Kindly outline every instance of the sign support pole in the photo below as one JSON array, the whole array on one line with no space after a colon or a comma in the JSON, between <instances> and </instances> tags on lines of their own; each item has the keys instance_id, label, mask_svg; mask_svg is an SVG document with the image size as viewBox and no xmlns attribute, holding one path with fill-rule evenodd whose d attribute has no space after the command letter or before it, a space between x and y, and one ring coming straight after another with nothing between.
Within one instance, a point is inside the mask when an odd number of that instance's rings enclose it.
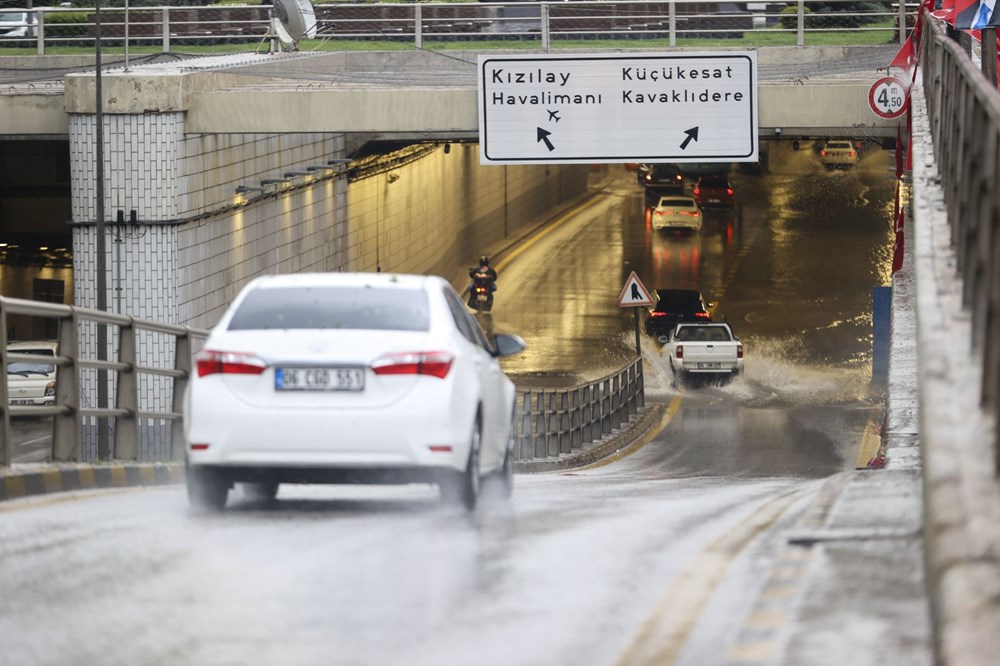
<instances>
[{"instance_id":1,"label":"sign support pole","mask_svg":"<svg viewBox=\"0 0 1000 666\"><path fill-rule=\"evenodd\" d=\"M639 315L638 308L632 308L634 315L634 325L636 348L637 356L641 357L640 334L640 330Z\"/></svg>"}]
</instances>

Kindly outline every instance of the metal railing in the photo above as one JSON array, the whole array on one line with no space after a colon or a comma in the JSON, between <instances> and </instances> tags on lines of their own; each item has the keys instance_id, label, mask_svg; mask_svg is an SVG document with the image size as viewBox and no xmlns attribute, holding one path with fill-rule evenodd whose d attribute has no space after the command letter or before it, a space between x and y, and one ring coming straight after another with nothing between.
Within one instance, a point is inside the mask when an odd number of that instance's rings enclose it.
<instances>
[{"instance_id":1,"label":"metal railing","mask_svg":"<svg viewBox=\"0 0 1000 666\"><path fill-rule=\"evenodd\" d=\"M173 426L181 419L183 396L192 367L192 359L209 331L66 305L0 297L0 363L38 361L38 356L7 351L8 316L44 318L57 321L57 354L51 361L56 367L56 387L53 406L11 405L7 382L0 382L0 439L0 466L10 466L13 456L12 418L33 417L52 417L50 460L57 462L83 462L85 420L113 419L110 459L122 461L144 460L140 420L166 420ZM619 371L595 381L569 388L534 388L517 390L516 451L517 460L551 458L581 450L622 427L644 406L642 361L637 358ZM81 373L87 370L111 373L110 406L102 408L81 405ZM80 355L80 334L89 324L111 328L107 338L117 350L114 361ZM169 378L169 410L142 409L143 399L139 378L144 375ZM156 355L144 353L141 331L173 337L172 364L143 365L139 359ZM171 427L167 460L183 459L184 443L181 427Z\"/></svg>"},{"instance_id":2,"label":"metal railing","mask_svg":"<svg viewBox=\"0 0 1000 666\"><path fill-rule=\"evenodd\" d=\"M618 372L580 386L556 389L550 388L519 389L515 452L517 461L553 458L582 450L627 423L644 405L644 378L641 358L637 358Z\"/></svg>"},{"instance_id":3,"label":"metal railing","mask_svg":"<svg viewBox=\"0 0 1000 666\"><path fill-rule=\"evenodd\" d=\"M1000 199L997 194L997 185L1000 181L1000 92L991 85L967 55L962 46L948 35L939 21L927 19L922 42L921 65L929 119L957 262L956 271L963 281L962 304L972 312L972 349L982 356L982 380L980 390L981 405L1000 423L1000 347L996 343L1000 338L1000 258L997 248L1000 235ZM1000 440L994 433L994 447L997 451L996 472L1000 475Z\"/></svg>"},{"instance_id":4,"label":"metal railing","mask_svg":"<svg viewBox=\"0 0 1000 666\"><path fill-rule=\"evenodd\" d=\"M114 421L110 458L116 460L133 461L142 459L140 420L160 420L178 423L181 416L182 401L197 344L207 338L207 331L66 305L0 297L0 365L6 368L9 361L39 361L37 355L11 353L7 351L8 317L17 315L55 320L57 324L57 354L52 362L56 367L56 386L53 406L10 405L7 381L0 382L0 438L0 466L9 466L12 461L13 435L11 425L11 417L52 417L51 460L57 462L78 462L84 460L82 441L86 420L109 419ZM108 339L118 343L115 361L81 356L79 339L82 329L96 325L112 329ZM81 405L81 374L87 370L97 371L98 375L114 373L109 380L113 387L111 406L101 408ZM140 380L142 376L164 377L171 381L170 408L166 410L141 409ZM143 353L141 332L170 336L174 342L171 366L141 365L139 358L154 358L156 354ZM184 451L183 434L180 427L171 427L169 460L180 460Z\"/></svg>"},{"instance_id":5,"label":"metal railing","mask_svg":"<svg viewBox=\"0 0 1000 666\"><path fill-rule=\"evenodd\" d=\"M754 10L738 10L735 5L710 2L661 2L644 0L629 2L407 3L315 4L318 38L301 43L301 50L335 48L348 41L379 50L393 45L418 48L485 47L573 48L598 42L628 43L639 40L643 46L699 46L722 43L750 46L901 43L913 22L918 3L858 3L847 0L799 0L787 3L759 3ZM138 7L126 12L120 6L101 10L101 45L121 48L127 40L129 47L148 47L145 52L183 50L220 52L255 50L269 29L268 5L220 5L200 7ZM32 17L17 35L0 36L0 53L30 49L41 55L56 47L94 48L96 14L92 8L59 8L24 10Z\"/></svg>"}]
</instances>

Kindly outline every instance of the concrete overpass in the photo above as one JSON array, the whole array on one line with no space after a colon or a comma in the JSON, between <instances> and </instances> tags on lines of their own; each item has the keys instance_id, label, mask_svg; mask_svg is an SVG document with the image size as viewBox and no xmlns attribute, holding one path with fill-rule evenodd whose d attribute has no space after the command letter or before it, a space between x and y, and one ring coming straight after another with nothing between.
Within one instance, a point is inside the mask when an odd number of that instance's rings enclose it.
<instances>
[{"instance_id":1,"label":"concrete overpass","mask_svg":"<svg viewBox=\"0 0 1000 666\"><path fill-rule=\"evenodd\" d=\"M180 60L134 67L127 72L114 68L102 77L105 114L184 113L184 133L224 134L239 133L332 133L363 134L400 140L477 138L476 52L401 51L236 55ZM779 47L759 49L759 122L762 137L770 136L780 127L782 136L809 135L848 135L894 137L898 121L880 119L868 108L867 91L894 55L896 45L869 47ZM94 78L91 73L70 73L62 79L5 84L5 94L0 94L0 136L68 136L68 114L89 114L95 111Z\"/></svg>"}]
</instances>

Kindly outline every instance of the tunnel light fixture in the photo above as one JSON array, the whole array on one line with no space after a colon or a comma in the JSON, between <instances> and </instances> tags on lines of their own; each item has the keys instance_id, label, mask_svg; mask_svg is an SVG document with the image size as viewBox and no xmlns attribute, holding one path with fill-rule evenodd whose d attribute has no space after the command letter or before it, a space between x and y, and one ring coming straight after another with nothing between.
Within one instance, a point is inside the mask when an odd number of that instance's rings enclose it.
<instances>
[{"instance_id":1,"label":"tunnel light fixture","mask_svg":"<svg viewBox=\"0 0 1000 666\"><path fill-rule=\"evenodd\" d=\"M315 173L316 171L320 171L333 170L335 166L329 165L311 165L306 167L306 171L310 173Z\"/></svg>"},{"instance_id":2,"label":"tunnel light fixture","mask_svg":"<svg viewBox=\"0 0 1000 666\"><path fill-rule=\"evenodd\" d=\"M284 184L288 182L289 178L287 176L282 178L267 178L260 181L262 187L274 184Z\"/></svg>"},{"instance_id":3,"label":"tunnel light fixture","mask_svg":"<svg viewBox=\"0 0 1000 666\"><path fill-rule=\"evenodd\" d=\"M353 161L348 158L339 158L335 159L327 160L327 165L335 166L340 165L344 165L348 164Z\"/></svg>"},{"instance_id":4,"label":"tunnel light fixture","mask_svg":"<svg viewBox=\"0 0 1000 666\"><path fill-rule=\"evenodd\" d=\"M309 176L314 175L311 171L305 170L298 170L294 171L284 172L284 178L289 179L302 176Z\"/></svg>"},{"instance_id":5,"label":"tunnel light fixture","mask_svg":"<svg viewBox=\"0 0 1000 666\"><path fill-rule=\"evenodd\" d=\"M237 194L245 194L251 192L263 192L265 187L261 187L242 185L238 185L235 190Z\"/></svg>"}]
</instances>

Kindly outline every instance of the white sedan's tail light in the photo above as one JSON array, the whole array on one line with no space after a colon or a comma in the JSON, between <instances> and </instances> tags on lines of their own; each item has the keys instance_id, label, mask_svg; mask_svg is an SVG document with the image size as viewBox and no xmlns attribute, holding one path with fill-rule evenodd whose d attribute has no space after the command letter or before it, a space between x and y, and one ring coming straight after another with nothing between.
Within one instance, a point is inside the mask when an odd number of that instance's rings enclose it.
<instances>
[{"instance_id":1,"label":"white sedan's tail light","mask_svg":"<svg viewBox=\"0 0 1000 666\"><path fill-rule=\"evenodd\" d=\"M240 352L231 352L212 350L203 350L197 354L195 358L198 376L201 377L213 374L241 374L258 375L263 373L267 366L265 361L253 354Z\"/></svg>"},{"instance_id":2,"label":"white sedan's tail light","mask_svg":"<svg viewBox=\"0 0 1000 666\"><path fill-rule=\"evenodd\" d=\"M447 376L454 360L453 355L447 352L439 351L435 352L407 352L386 354L372 363L372 370L377 375L427 375L442 378Z\"/></svg>"}]
</instances>

